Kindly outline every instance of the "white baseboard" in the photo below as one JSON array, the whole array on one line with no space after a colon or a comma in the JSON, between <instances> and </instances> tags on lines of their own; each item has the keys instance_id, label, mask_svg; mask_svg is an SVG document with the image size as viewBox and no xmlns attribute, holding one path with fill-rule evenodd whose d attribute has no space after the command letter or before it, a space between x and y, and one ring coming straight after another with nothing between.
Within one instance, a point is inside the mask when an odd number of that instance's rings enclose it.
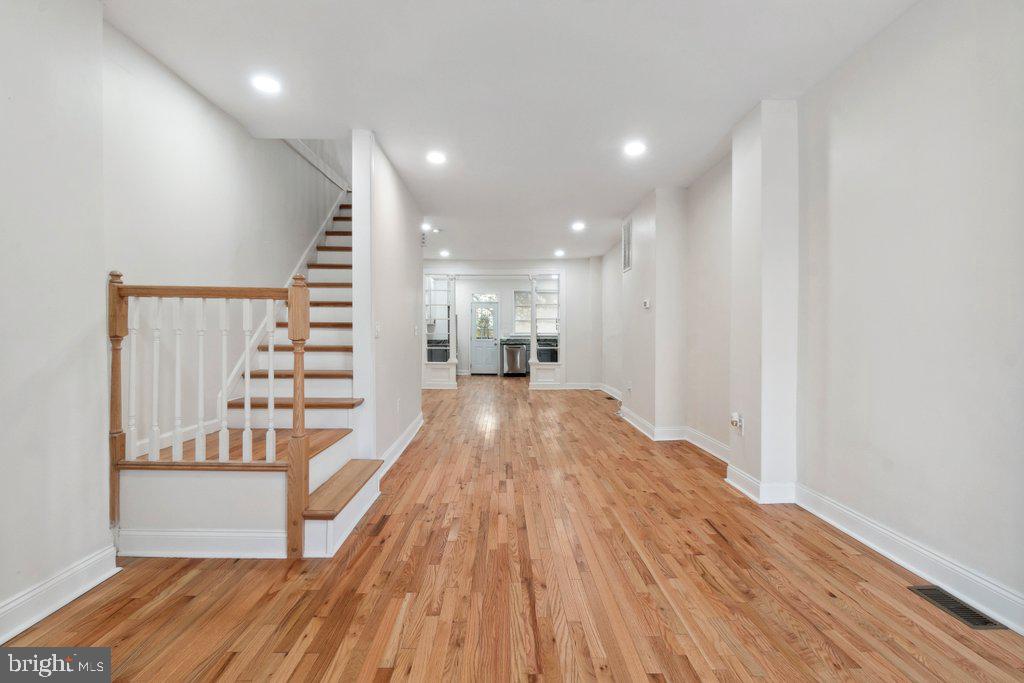
<instances>
[{"instance_id":1,"label":"white baseboard","mask_svg":"<svg viewBox=\"0 0 1024 683\"><path fill-rule=\"evenodd\" d=\"M424 381L421 387L422 389L433 390L454 390L458 388L457 382L438 382Z\"/></svg>"},{"instance_id":2,"label":"white baseboard","mask_svg":"<svg viewBox=\"0 0 1024 683\"><path fill-rule=\"evenodd\" d=\"M724 462L729 462L729 446L691 427L685 426L658 428L648 421L624 405L620 410L620 415L628 422L653 441L686 441L698 447ZM615 396L602 387L600 388L613 396Z\"/></svg>"},{"instance_id":3,"label":"white baseboard","mask_svg":"<svg viewBox=\"0 0 1024 683\"><path fill-rule=\"evenodd\" d=\"M85 557L46 579L0 602L0 643L4 643L55 611L64 606L121 570L116 565L116 548L111 544Z\"/></svg>"},{"instance_id":4,"label":"white baseboard","mask_svg":"<svg viewBox=\"0 0 1024 683\"><path fill-rule=\"evenodd\" d=\"M121 528L118 533L118 554L122 556L143 557L235 558L286 558L287 533L283 530L203 529L129 529Z\"/></svg>"},{"instance_id":5,"label":"white baseboard","mask_svg":"<svg viewBox=\"0 0 1024 683\"><path fill-rule=\"evenodd\" d=\"M602 391L617 400L622 401L622 394L620 390L609 385L600 383L594 385L594 389Z\"/></svg>"},{"instance_id":6,"label":"white baseboard","mask_svg":"<svg viewBox=\"0 0 1024 683\"><path fill-rule=\"evenodd\" d=\"M1024 634L1024 595L969 568L897 532L838 502L799 483L796 487L796 501L803 508L929 582L936 584L1018 633Z\"/></svg>"},{"instance_id":7,"label":"white baseboard","mask_svg":"<svg viewBox=\"0 0 1024 683\"><path fill-rule=\"evenodd\" d=\"M654 425L624 405L620 409L619 414L622 418L650 439L655 441L655 430Z\"/></svg>"},{"instance_id":8,"label":"white baseboard","mask_svg":"<svg viewBox=\"0 0 1024 683\"><path fill-rule=\"evenodd\" d=\"M593 390L598 388L598 385L591 383L568 383L548 383L530 384L529 389L532 390Z\"/></svg>"},{"instance_id":9,"label":"white baseboard","mask_svg":"<svg viewBox=\"0 0 1024 683\"><path fill-rule=\"evenodd\" d=\"M417 416L388 448L380 457L384 460L384 464L379 472L379 476L383 476L391 467L405 450L414 438L424 423L423 413L419 413Z\"/></svg>"},{"instance_id":10,"label":"white baseboard","mask_svg":"<svg viewBox=\"0 0 1024 683\"><path fill-rule=\"evenodd\" d=\"M718 459L727 463L729 462L730 447L726 444L689 426L685 440L689 442Z\"/></svg>"},{"instance_id":11,"label":"white baseboard","mask_svg":"<svg viewBox=\"0 0 1024 683\"><path fill-rule=\"evenodd\" d=\"M726 482L747 496L756 503L760 503L760 481L732 465L727 466Z\"/></svg>"},{"instance_id":12,"label":"white baseboard","mask_svg":"<svg viewBox=\"0 0 1024 683\"><path fill-rule=\"evenodd\" d=\"M769 483L763 482L733 465L729 464L725 481L749 497L755 502L761 504L796 503L795 483Z\"/></svg>"}]
</instances>

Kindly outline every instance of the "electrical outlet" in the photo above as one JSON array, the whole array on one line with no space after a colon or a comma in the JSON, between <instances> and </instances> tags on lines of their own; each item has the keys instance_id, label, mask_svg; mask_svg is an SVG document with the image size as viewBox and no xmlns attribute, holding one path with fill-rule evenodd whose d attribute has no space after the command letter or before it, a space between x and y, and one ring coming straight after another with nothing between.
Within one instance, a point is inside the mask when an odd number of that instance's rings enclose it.
<instances>
[{"instance_id":1,"label":"electrical outlet","mask_svg":"<svg viewBox=\"0 0 1024 683\"><path fill-rule=\"evenodd\" d=\"M740 435L742 435L744 431L744 423L742 414L738 412L733 412L731 415L730 424L733 428L737 429Z\"/></svg>"}]
</instances>

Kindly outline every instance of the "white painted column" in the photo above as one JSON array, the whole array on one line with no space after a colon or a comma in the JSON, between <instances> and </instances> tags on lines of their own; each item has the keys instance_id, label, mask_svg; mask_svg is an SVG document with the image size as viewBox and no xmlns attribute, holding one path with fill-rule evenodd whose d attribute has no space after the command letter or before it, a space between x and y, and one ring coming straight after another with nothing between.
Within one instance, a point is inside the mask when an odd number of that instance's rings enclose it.
<instances>
[{"instance_id":1,"label":"white painted column","mask_svg":"<svg viewBox=\"0 0 1024 683\"><path fill-rule=\"evenodd\" d=\"M531 345L529 362L534 370L539 362L538 356L537 341L536 304L536 294L537 290L536 281L536 277L531 275L530 278L531 304ZM531 383L533 380L533 370L531 370Z\"/></svg>"},{"instance_id":2,"label":"white painted column","mask_svg":"<svg viewBox=\"0 0 1024 683\"><path fill-rule=\"evenodd\" d=\"M797 106L795 101L764 101L734 129L732 144L732 286L730 350L730 409L743 417L743 429L732 429L728 481L761 503L791 502L795 499L796 449L799 238L799 201Z\"/></svg>"}]
</instances>

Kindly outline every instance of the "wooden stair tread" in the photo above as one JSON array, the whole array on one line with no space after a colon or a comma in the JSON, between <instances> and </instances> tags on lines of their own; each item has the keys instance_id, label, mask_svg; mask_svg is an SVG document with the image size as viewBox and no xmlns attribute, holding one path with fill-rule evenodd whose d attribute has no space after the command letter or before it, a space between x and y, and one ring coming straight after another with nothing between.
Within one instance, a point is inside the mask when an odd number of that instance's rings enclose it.
<instances>
[{"instance_id":1,"label":"wooden stair tread","mask_svg":"<svg viewBox=\"0 0 1024 683\"><path fill-rule=\"evenodd\" d=\"M307 507L303 514L304 519L331 520L337 516L379 469L384 464L384 460L354 459L348 461L333 475L310 495Z\"/></svg>"},{"instance_id":2,"label":"wooden stair tread","mask_svg":"<svg viewBox=\"0 0 1024 683\"><path fill-rule=\"evenodd\" d=\"M353 371L349 370L316 370L306 369L304 373L306 379L351 379L353 376ZM289 379L294 376L294 370L275 369L275 378ZM254 378L265 379L269 377L269 370L253 370L250 377Z\"/></svg>"},{"instance_id":3,"label":"wooden stair tread","mask_svg":"<svg viewBox=\"0 0 1024 683\"><path fill-rule=\"evenodd\" d=\"M195 461L195 438L183 442L182 461L172 460L172 447L162 448L156 461L147 460L148 454L140 454L136 460L121 460L116 463L117 468L123 470L140 470L144 469L167 470L269 471L286 471L289 454L289 445L292 429L276 429L276 461L266 462L266 429L253 429L253 462L242 462L242 429L229 429L229 452L227 461L218 460L219 431L206 435L206 461ZM345 428L306 429L309 440L308 458L312 458L347 436L353 430Z\"/></svg>"},{"instance_id":4,"label":"wooden stair tread","mask_svg":"<svg viewBox=\"0 0 1024 683\"><path fill-rule=\"evenodd\" d=\"M314 288L344 288L348 289L353 287L351 282L311 282L307 283L307 287Z\"/></svg>"},{"instance_id":5,"label":"wooden stair tread","mask_svg":"<svg viewBox=\"0 0 1024 683\"><path fill-rule=\"evenodd\" d=\"M314 353L319 352L353 352L353 345L315 345L307 344L304 348L305 351ZM294 346L291 344L285 344L281 345L275 345L275 352L285 352L290 353L294 351ZM269 350L269 345L259 345L257 351L264 352Z\"/></svg>"},{"instance_id":6,"label":"wooden stair tread","mask_svg":"<svg viewBox=\"0 0 1024 683\"><path fill-rule=\"evenodd\" d=\"M325 232L326 236L347 237L352 237L352 231L348 230L327 230Z\"/></svg>"},{"instance_id":7,"label":"wooden stair tread","mask_svg":"<svg viewBox=\"0 0 1024 683\"><path fill-rule=\"evenodd\" d=\"M305 401L306 410L325 409L351 409L362 405L364 398L329 398L317 397L313 398L307 397ZM266 409L269 399L261 397L251 397L250 402L251 409ZM289 397L275 398L275 409L291 409L294 401ZM228 401L228 409L244 409L244 398L237 398Z\"/></svg>"},{"instance_id":8,"label":"wooden stair tread","mask_svg":"<svg viewBox=\"0 0 1024 683\"><path fill-rule=\"evenodd\" d=\"M350 209L352 208L352 204L350 203L342 203L339 205L339 209Z\"/></svg>"},{"instance_id":9,"label":"wooden stair tread","mask_svg":"<svg viewBox=\"0 0 1024 683\"><path fill-rule=\"evenodd\" d=\"M353 306L353 302L349 301L312 301L308 304L312 307L338 307L349 308Z\"/></svg>"},{"instance_id":10,"label":"wooden stair tread","mask_svg":"<svg viewBox=\"0 0 1024 683\"><path fill-rule=\"evenodd\" d=\"M307 263L307 267L311 269L343 269L352 270L352 264L335 264L323 263L325 264L317 263Z\"/></svg>"},{"instance_id":11,"label":"wooden stair tread","mask_svg":"<svg viewBox=\"0 0 1024 683\"><path fill-rule=\"evenodd\" d=\"M317 246L317 251L324 252L352 252L352 246L322 246Z\"/></svg>"},{"instance_id":12,"label":"wooden stair tread","mask_svg":"<svg viewBox=\"0 0 1024 683\"><path fill-rule=\"evenodd\" d=\"M352 217L350 216L337 216L333 217L333 222L350 222L352 221Z\"/></svg>"},{"instance_id":13,"label":"wooden stair tread","mask_svg":"<svg viewBox=\"0 0 1024 683\"><path fill-rule=\"evenodd\" d=\"M345 330L352 329L353 323L349 322L311 322L310 325L311 329L341 329ZM282 328L287 328L288 324L287 321L278 321L275 327Z\"/></svg>"}]
</instances>

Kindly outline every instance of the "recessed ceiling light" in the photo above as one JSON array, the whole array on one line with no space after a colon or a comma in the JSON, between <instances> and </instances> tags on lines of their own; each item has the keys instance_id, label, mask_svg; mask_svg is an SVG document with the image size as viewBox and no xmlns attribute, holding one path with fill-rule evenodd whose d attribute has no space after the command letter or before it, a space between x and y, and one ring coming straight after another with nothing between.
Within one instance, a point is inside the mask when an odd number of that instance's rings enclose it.
<instances>
[{"instance_id":1,"label":"recessed ceiling light","mask_svg":"<svg viewBox=\"0 0 1024 683\"><path fill-rule=\"evenodd\" d=\"M427 161L432 164L437 165L444 164L447 160L446 156L443 152L434 150L436 151L430 151L426 156Z\"/></svg>"},{"instance_id":2,"label":"recessed ceiling light","mask_svg":"<svg viewBox=\"0 0 1024 683\"><path fill-rule=\"evenodd\" d=\"M646 152L647 148L646 144L642 141L638 140L634 140L626 143L623 150L626 155L630 157L637 157L642 155Z\"/></svg>"},{"instance_id":3,"label":"recessed ceiling light","mask_svg":"<svg viewBox=\"0 0 1024 683\"><path fill-rule=\"evenodd\" d=\"M278 95L281 91L281 83L277 79L265 74L253 75L250 82L253 87L260 92L271 95Z\"/></svg>"},{"instance_id":4,"label":"recessed ceiling light","mask_svg":"<svg viewBox=\"0 0 1024 683\"><path fill-rule=\"evenodd\" d=\"M561 257L565 256L565 251L561 249L558 249L554 251L554 255L557 257Z\"/></svg>"},{"instance_id":5,"label":"recessed ceiling light","mask_svg":"<svg viewBox=\"0 0 1024 683\"><path fill-rule=\"evenodd\" d=\"M573 231L578 232L585 230L586 226L583 221L577 221L573 223L571 227Z\"/></svg>"},{"instance_id":6,"label":"recessed ceiling light","mask_svg":"<svg viewBox=\"0 0 1024 683\"><path fill-rule=\"evenodd\" d=\"M450 252L447 250L442 250L438 253L442 258L446 258L450 256Z\"/></svg>"},{"instance_id":7,"label":"recessed ceiling light","mask_svg":"<svg viewBox=\"0 0 1024 683\"><path fill-rule=\"evenodd\" d=\"M440 233L440 229L438 228L433 228L432 232L435 234L436 234Z\"/></svg>"},{"instance_id":8,"label":"recessed ceiling light","mask_svg":"<svg viewBox=\"0 0 1024 683\"><path fill-rule=\"evenodd\" d=\"M423 232L427 232L431 231L432 227L430 223L428 222L423 222L421 225L421 229Z\"/></svg>"}]
</instances>

